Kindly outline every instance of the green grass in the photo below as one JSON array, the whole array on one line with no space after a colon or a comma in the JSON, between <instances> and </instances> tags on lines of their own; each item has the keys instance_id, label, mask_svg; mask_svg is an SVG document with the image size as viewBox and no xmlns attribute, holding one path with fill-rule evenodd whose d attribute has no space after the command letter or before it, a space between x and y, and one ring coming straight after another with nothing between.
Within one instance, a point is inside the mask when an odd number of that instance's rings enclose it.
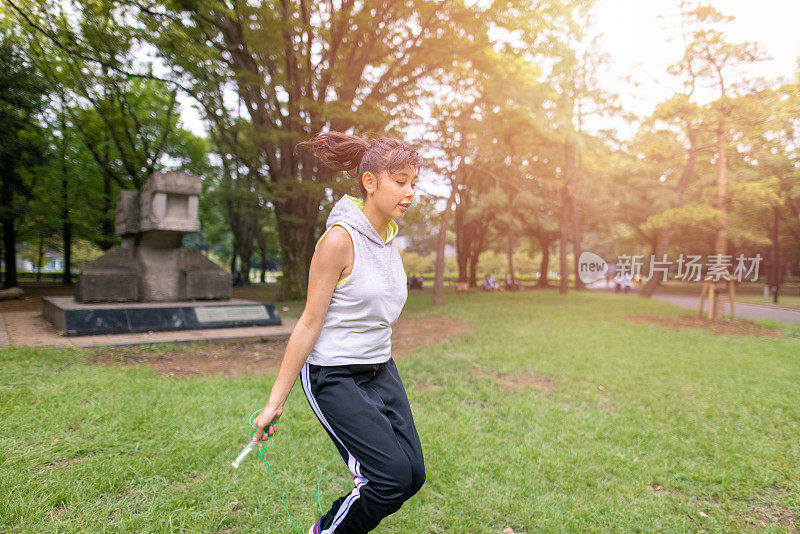
<instances>
[{"instance_id":1,"label":"green grass","mask_svg":"<svg viewBox=\"0 0 800 534\"><path fill-rule=\"evenodd\" d=\"M800 516L800 329L786 326L783 338L715 337L696 328L678 332L623 320L628 313L674 315L686 312L663 302L613 294L539 292L448 294L446 307L430 309L430 292L413 291L405 308L408 314L446 314L475 324L475 332L437 346L424 347L398 361L424 448L428 480L419 493L380 525L378 532L500 533L508 526L519 532L675 532L788 531L777 518ZM3 431L0 440L0 532L293 532L265 464L250 456L236 472L226 469L250 436L246 416L263 405L275 375L247 377L162 378L145 365L127 368L85 365L80 351L11 348L0 351L0 405ZM334 448L295 384L269 458L302 534L317 516L317 471ZM322 502L325 507L351 487L352 479L337 455L322 478ZM535 386L509 390L492 377L500 373L548 377L555 388L549 392Z\"/></svg>"}]
</instances>

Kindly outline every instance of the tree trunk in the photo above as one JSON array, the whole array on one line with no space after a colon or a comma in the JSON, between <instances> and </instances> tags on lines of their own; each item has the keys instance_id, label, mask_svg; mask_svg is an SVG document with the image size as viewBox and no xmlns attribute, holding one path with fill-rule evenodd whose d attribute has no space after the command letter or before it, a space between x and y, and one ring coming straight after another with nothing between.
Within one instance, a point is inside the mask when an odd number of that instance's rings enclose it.
<instances>
[{"instance_id":1,"label":"tree trunk","mask_svg":"<svg viewBox=\"0 0 800 534\"><path fill-rule=\"evenodd\" d=\"M18 286L16 267L16 254L15 247L16 237L14 224L15 218L14 213L13 190L10 177L6 177L0 176L0 209L0 221L2 224L2 230L3 248L6 271L3 288L8 288Z\"/></svg>"},{"instance_id":2,"label":"tree trunk","mask_svg":"<svg viewBox=\"0 0 800 534\"><path fill-rule=\"evenodd\" d=\"M780 273L779 226L779 210L777 206L773 206L773 222L770 226L769 231L771 243L770 252L770 266L768 272L768 284L773 303L777 304L779 297L780 281L781 277Z\"/></svg>"},{"instance_id":3,"label":"tree trunk","mask_svg":"<svg viewBox=\"0 0 800 534\"><path fill-rule=\"evenodd\" d=\"M67 286L72 286L71 269L72 220L71 222L69 190L67 150L67 129L65 109L62 94L61 107L62 148L61 161L61 180L62 206L61 210L62 232L62 245L64 253L64 262L63 281L62 285Z\"/></svg>"},{"instance_id":4,"label":"tree trunk","mask_svg":"<svg viewBox=\"0 0 800 534\"><path fill-rule=\"evenodd\" d=\"M261 267L260 283L266 283L266 279L267 261L268 260L267 253L267 249L265 236L263 231L260 231L257 236L257 240L259 251L260 251Z\"/></svg>"},{"instance_id":5,"label":"tree trunk","mask_svg":"<svg viewBox=\"0 0 800 534\"><path fill-rule=\"evenodd\" d=\"M247 286L250 284L251 262L251 258L248 254L248 256L242 256L242 263L243 285Z\"/></svg>"},{"instance_id":6,"label":"tree trunk","mask_svg":"<svg viewBox=\"0 0 800 534\"><path fill-rule=\"evenodd\" d=\"M470 257L468 261L468 280L470 287L477 287L477 258Z\"/></svg>"},{"instance_id":7,"label":"tree trunk","mask_svg":"<svg viewBox=\"0 0 800 534\"><path fill-rule=\"evenodd\" d=\"M717 181L718 190L717 201L717 206L721 213L720 220L717 230L715 245L715 254L726 254L727 248L727 221L728 217L727 208L727 191L728 187L727 178L727 142L724 130L721 125L717 132L717 147L718 157L717 168L718 172Z\"/></svg>"},{"instance_id":8,"label":"tree trunk","mask_svg":"<svg viewBox=\"0 0 800 534\"><path fill-rule=\"evenodd\" d=\"M559 293L564 294L568 293L568 278L567 255L568 234L567 229L569 222L569 204L567 196L566 187L562 185L561 192L561 209L559 229L559 263L560 276L559 287Z\"/></svg>"},{"instance_id":9,"label":"tree trunk","mask_svg":"<svg viewBox=\"0 0 800 534\"><path fill-rule=\"evenodd\" d=\"M579 270L579 262L582 251L580 227L580 220L578 208L574 193L569 195L570 203L570 209L572 225L572 248L574 257L573 260L573 267L575 275L575 279L574 286L576 290L580 290L586 288L578 276Z\"/></svg>"},{"instance_id":10,"label":"tree trunk","mask_svg":"<svg viewBox=\"0 0 800 534\"><path fill-rule=\"evenodd\" d=\"M536 288L549 288L548 278L550 255L550 241L546 242L539 240L542 250L542 258L540 266L540 277L536 284Z\"/></svg>"},{"instance_id":11,"label":"tree trunk","mask_svg":"<svg viewBox=\"0 0 800 534\"><path fill-rule=\"evenodd\" d=\"M64 254L63 286L72 286L71 269L71 256L72 234L72 223L70 219L69 202L66 186L66 180L62 180L63 201L62 210L62 243Z\"/></svg>"},{"instance_id":12,"label":"tree trunk","mask_svg":"<svg viewBox=\"0 0 800 534\"><path fill-rule=\"evenodd\" d=\"M115 234L115 203L112 197L112 186L111 179L107 173L103 173L103 213L101 217L101 236L98 244L103 251L106 251L113 247L114 243L113 238Z\"/></svg>"},{"instance_id":13,"label":"tree trunk","mask_svg":"<svg viewBox=\"0 0 800 534\"><path fill-rule=\"evenodd\" d=\"M470 245L472 238L469 234L467 227L464 223L464 215L467 205L466 197L468 193L459 196L460 201L455 202L454 219L454 229L456 237L456 255L458 270L458 280L461 282L469 281L470 275L469 271L470 253L471 249Z\"/></svg>"},{"instance_id":14,"label":"tree trunk","mask_svg":"<svg viewBox=\"0 0 800 534\"><path fill-rule=\"evenodd\" d=\"M432 306L439 306L444 304L443 295L444 287L445 252L446 238L450 213L460 181L460 175L463 171L459 168L456 172L456 178L453 183L451 193L448 199L440 224L437 245L435 275L432 302Z\"/></svg>"},{"instance_id":15,"label":"tree trunk","mask_svg":"<svg viewBox=\"0 0 800 534\"><path fill-rule=\"evenodd\" d=\"M233 185L236 191L235 198L230 198L226 201L230 224L234 239L236 253L240 259L240 266L243 277L243 285L250 285L250 270L255 239L259 221L257 214L257 206L249 193L238 193L243 190L249 190L250 185L243 186L241 182L250 179L240 177Z\"/></svg>"},{"instance_id":16,"label":"tree trunk","mask_svg":"<svg viewBox=\"0 0 800 534\"><path fill-rule=\"evenodd\" d=\"M277 300L298 300L306 297L308 283L308 271L313 253L315 225L319 209L319 201L303 197L297 197L281 202L274 202L282 261L282 276Z\"/></svg>"},{"instance_id":17,"label":"tree trunk","mask_svg":"<svg viewBox=\"0 0 800 534\"><path fill-rule=\"evenodd\" d=\"M6 288L14 287L18 285L16 266L15 244L16 238L13 216L3 218L2 223L3 245L5 257L6 274L3 287ZM8 205L10 206L11 202L9 197Z\"/></svg>"},{"instance_id":18,"label":"tree trunk","mask_svg":"<svg viewBox=\"0 0 800 534\"><path fill-rule=\"evenodd\" d=\"M43 239L40 233L38 237L36 272L35 279L37 282L41 280L41 268L43 256Z\"/></svg>"},{"instance_id":19,"label":"tree trunk","mask_svg":"<svg viewBox=\"0 0 800 534\"><path fill-rule=\"evenodd\" d=\"M243 278L243 284L246 286L250 284L250 274L256 234L258 225L257 208L252 202L244 201L237 203L237 225L234 230L238 233L239 255Z\"/></svg>"},{"instance_id":20,"label":"tree trunk","mask_svg":"<svg viewBox=\"0 0 800 534\"><path fill-rule=\"evenodd\" d=\"M255 212L250 204L245 201L235 203L234 211L231 215L231 219L234 224L232 230L236 236L237 252L240 262L240 271L242 274L242 285L246 286L250 284L250 274L254 245L255 221L257 221L257 217L253 215Z\"/></svg>"},{"instance_id":21,"label":"tree trunk","mask_svg":"<svg viewBox=\"0 0 800 534\"><path fill-rule=\"evenodd\" d=\"M509 225L509 230L507 236L507 252L508 272L513 283L515 277L514 273L513 254L514 250L513 243L513 237L511 229L511 225Z\"/></svg>"},{"instance_id":22,"label":"tree trunk","mask_svg":"<svg viewBox=\"0 0 800 534\"><path fill-rule=\"evenodd\" d=\"M717 132L717 154L718 158L717 165L717 183L718 189L717 202L717 206L720 211L720 220L718 225L714 248L715 254L725 255L727 251L727 168L727 141L725 133L724 124L721 123L718 127ZM722 319L724 315L724 302L723 300L725 292L721 291L715 291L714 304L714 315L711 319L715 321Z\"/></svg>"},{"instance_id":23,"label":"tree trunk","mask_svg":"<svg viewBox=\"0 0 800 534\"><path fill-rule=\"evenodd\" d=\"M564 141L564 167L562 175L563 179L563 183L561 189L561 199L559 251L560 267L560 274L559 293L564 294L568 293L568 268L567 263L568 231L571 221L570 211L571 203L572 186L571 182L574 172L574 150L572 134L568 133ZM578 271L576 269L576 285Z\"/></svg>"},{"instance_id":24,"label":"tree trunk","mask_svg":"<svg viewBox=\"0 0 800 534\"><path fill-rule=\"evenodd\" d=\"M578 277L580 256L582 252L580 221L580 215L578 207L576 190L578 181L576 159L580 161L580 149L574 138L570 135L567 140L568 148L566 155L565 168L565 174L567 174L569 207L571 220L573 260L573 270L575 274L574 287L577 290L584 289L584 285L579 276Z\"/></svg>"}]
</instances>

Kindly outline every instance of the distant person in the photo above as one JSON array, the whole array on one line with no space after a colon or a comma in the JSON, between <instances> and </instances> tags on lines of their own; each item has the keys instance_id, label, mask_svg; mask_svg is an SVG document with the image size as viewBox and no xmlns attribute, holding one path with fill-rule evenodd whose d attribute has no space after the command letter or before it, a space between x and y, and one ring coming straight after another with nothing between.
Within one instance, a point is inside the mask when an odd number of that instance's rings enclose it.
<instances>
[{"instance_id":1,"label":"distant person","mask_svg":"<svg viewBox=\"0 0 800 534\"><path fill-rule=\"evenodd\" d=\"M616 272L616 263L609 263L607 271L605 275L606 287L607 289L609 286L611 281L615 278Z\"/></svg>"},{"instance_id":2,"label":"distant person","mask_svg":"<svg viewBox=\"0 0 800 534\"><path fill-rule=\"evenodd\" d=\"M624 279L624 275L619 273L619 271L616 265L614 265L614 274L612 280L614 284L614 293L620 293L623 288Z\"/></svg>"},{"instance_id":3,"label":"distant person","mask_svg":"<svg viewBox=\"0 0 800 534\"><path fill-rule=\"evenodd\" d=\"M502 291L502 289L497 282L497 280L492 274L487 274L484 279L482 286L485 290L494 291Z\"/></svg>"},{"instance_id":4,"label":"distant person","mask_svg":"<svg viewBox=\"0 0 800 534\"><path fill-rule=\"evenodd\" d=\"M421 276L413 276L408 278L408 286L410 290L417 289L423 289L423 284L424 278Z\"/></svg>"},{"instance_id":5,"label":"distant person","mask_svg":"<svg viewBox=\"0 0 800 534\"><path fill-rule=\"evenodd\" d=\"M512 278L511 275L507 275L506 278L505 282L507 290L516 291L520 290L520 284L518 280Z\"/></svg>"},{"instance_id":6,"label":"distant person","mask_svg":"<svg viewBox=\"0 0 800 534\"><path fill-rule=\"evenodd\" d=\"M481 286L483 290L490 291L493 289L490 275L486 274L483 279L481 283Z\"/></svg>"},{"instance_id":7,"label":"distant person","mask_svg":"<svg viewBox=\"0 0 800 534\"><path fill-rule=\"evenodd\" d=\"M626 294L630 292L632 285L633 277L631 273L625 273L623 279L624 293Z\"/></svg>"}]
</instances>

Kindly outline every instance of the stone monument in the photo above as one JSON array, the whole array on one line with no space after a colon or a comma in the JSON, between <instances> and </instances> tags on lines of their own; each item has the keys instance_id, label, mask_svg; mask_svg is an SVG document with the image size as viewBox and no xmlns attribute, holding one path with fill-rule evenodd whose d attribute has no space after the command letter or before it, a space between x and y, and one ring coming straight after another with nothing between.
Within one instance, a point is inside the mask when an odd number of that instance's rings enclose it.
<instances>
[{"instance_id":1,"label":"stone monument","mask_svg":"<svg viewBox=\"0 0 800 534\"><path fill-rule=\"evenodd\" d=\"M118 194L115 233L122 236L120 246L112 247L104 255L85 266L79 274L74 297L48 297L44 299L43 315L70 335L93 333L131 332L281 324L279 316L272 305L247 301L231 301L231 278L229 273L196 250L180 248L183 236L200 230L198 206L202 185L199 177L180 172L153 173L140 191L124 190ZM204 306L194 306L195 301L213 301ZM116 303L116 306L101 306L102 303Z\"/></svg>"},{"instance_id":2,"label":"stone monument","mask_svg":"<svg viewBox=\"0 0 800 534\"><path fill-rule=\"evenodd\" d=\"M185 234L199 231L198 204L202 186L199 177L176 172L153 174L140 191L126 190L120 191L117 202L116 234L122 236L121 245L110 249L101 257L85 266L79 275L76 287L75 300L80 303L145 301L149 302L204 299L229 299L231 295L230 274L196 250L179 248Z\"/></svg>"}]
</instances>

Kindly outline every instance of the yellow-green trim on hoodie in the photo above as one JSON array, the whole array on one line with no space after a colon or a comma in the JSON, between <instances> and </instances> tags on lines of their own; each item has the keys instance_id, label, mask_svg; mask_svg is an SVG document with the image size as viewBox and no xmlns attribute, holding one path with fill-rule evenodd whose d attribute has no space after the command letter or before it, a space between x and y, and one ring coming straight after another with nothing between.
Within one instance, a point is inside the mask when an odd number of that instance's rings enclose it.
<instances>
[{"instance_id":1,"label":"yellow-green trim on hoodie","mask_svg":"<svg viewBox=\"0 0 800 534\"><path fill-rule=\"evenodd\" d=\"M387 237L384 241L384 243L388 242L391 238L397 234L399 228L397 224L394 220L390 220L387 230ZM352 196L348 194L347 195L363 212L364 204L364 200ZM328 227L318 240L315 246L315 250L316 250L325 236L332 227L339 223L334 223ZM350 278L349 274L347 277L337 282L337 287L343 284Z\"/></svg>"},{"instance_id":2,"label":"yellow-green trim on hoodie","mask_svg":"<svg viewBox=\"0 0 800 534\"><path fill-rule=\"evenodd\" d=\"M337 222L328 227L322 235L317 242L315 246L315 250L316 250L324 237L333 226L339 225L343 227L344 229L344 227L341 223ZM343 284L349 279L350 275L348 275L348 276L341 280L337 282L336 286L338 287L339 286ZM349 234L349 232L351 231L347 230Z\"/></svg>"},{"instance_id":3,"label":"yellow-green trim on hoodie","mask_svg":"<svg viewBox=\"0 0 800 534\"><path fill-rule=\"evenodd\" d=\"M390 219L387 230L387 236L383 243L387 243L392 237L396 235L399 229L399 228L395 220ZM347 195L363 212L364 206L364 200L347 194Z\"/></svg>"},{"instance_id":4,"label":"yellow-green trim on hoodie","mask_svg":"<svg viewBox=\"0 0 800 534\"><path fill-rule=\"evenodd\" d=\"M387 236L383 243L386 243L398 233L399 227L395 220L390 220L387 230ZM348 197L363 211L364 205L364 200L352 196L348 194L345 195ZM335 223L328 227L322 235L318 240L315 246L315 250L319 245L326 234Z\"/></svg>"}]
</instances>

